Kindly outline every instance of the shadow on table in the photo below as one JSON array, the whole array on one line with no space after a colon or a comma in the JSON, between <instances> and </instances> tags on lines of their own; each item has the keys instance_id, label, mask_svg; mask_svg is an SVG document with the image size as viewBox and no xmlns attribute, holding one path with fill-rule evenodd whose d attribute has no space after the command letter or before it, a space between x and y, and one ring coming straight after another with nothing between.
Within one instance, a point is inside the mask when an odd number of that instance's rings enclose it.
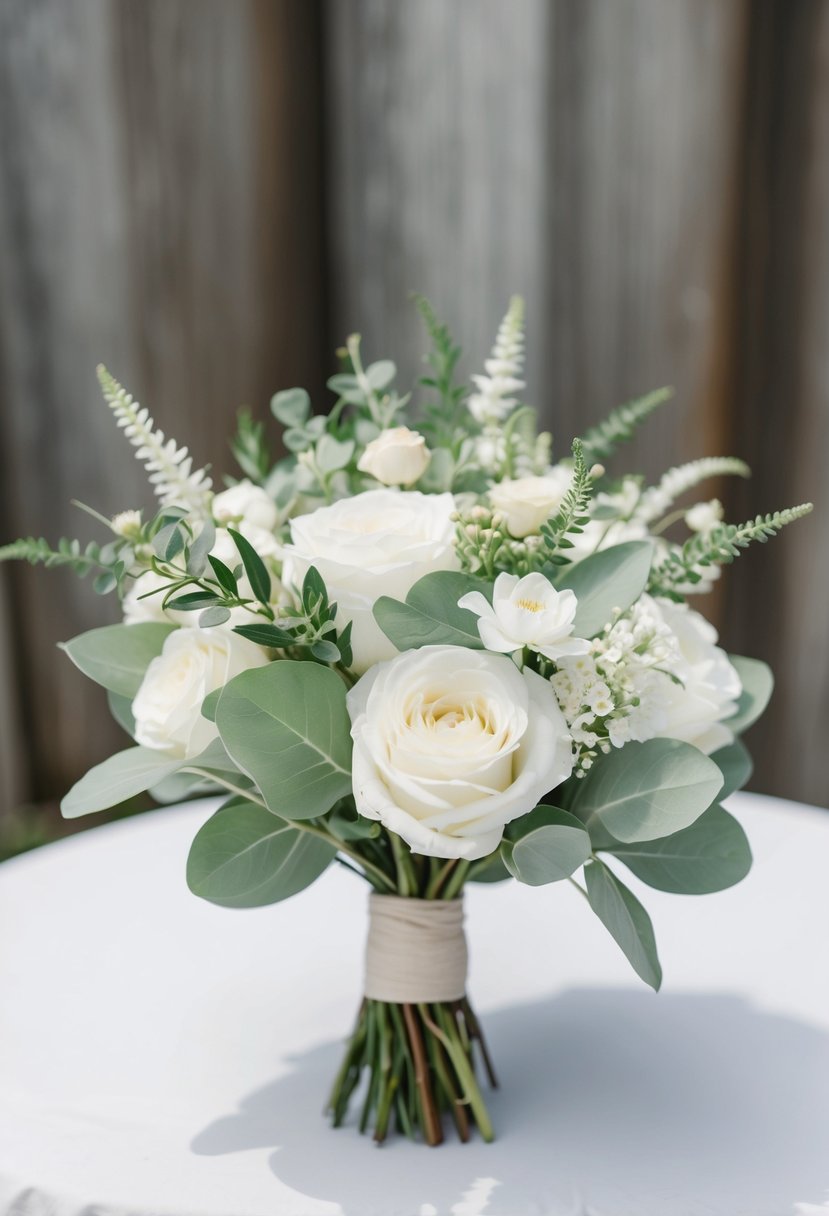
<instances>
[{"instance_id":1,"label":"shadow on table","mask_svg":"<svg viewBox=\"0 0 829 1216\"><path fill-rule=\"evenodd\" d=\"M398 1138L377 1150L352 1127L337 1131L321 1129L320 1107L340 1060L341 1044L326 1045L295 1058L293 1072L241 1099L239 1110L210 1124L193 1140L192 1151L210 1156L272 1146L271 1169L282 1182L308 1197L340 1204L343 1216L403 1216L517 1216L530 1211L554 1214L636 1212L636 1216L692 1216L704 1212L780 1216L794 1212L796 1202L821 1202L829 1186L829 1036L791 1019L757 1011L740 998L723 995L661 995L624 990L575 990L543 1001L493 1012L483 1019L504 1089L491 1095L490 1108L499 1138L495 1145L450 1143L434 1151Z\"/></svg>"}]
</instances>

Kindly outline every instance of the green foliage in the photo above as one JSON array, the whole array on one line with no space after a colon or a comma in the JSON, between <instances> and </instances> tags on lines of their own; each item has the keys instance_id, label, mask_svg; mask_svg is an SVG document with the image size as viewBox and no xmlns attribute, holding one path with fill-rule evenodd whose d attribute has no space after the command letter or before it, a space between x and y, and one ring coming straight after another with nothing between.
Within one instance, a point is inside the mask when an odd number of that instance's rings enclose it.
<instances>
[{"instance_id":1,"label":"green foliage","mask_svg":"<svg viewBox=\"0 0 829 1216\"><path fill-rule=\"evenodd\" d=\"M264 423L254 419L252 412L248 407L244 407L237 413L237 431L231 442L231 450L242 471L249 480L258 485L264 485L267 480L272 463L270 452L266 441Z\"/></svg>"},{"instance_id":2,"label":"green foliage","mask_svg":"<svg viewBox=\"0 0 829 1216\"><path fill-rule=\"evenodd\" d=\"M591 907L616 941L638 975L656 991L661 986L662 972L655 941L652 923L646 911L632 893L598 858L585 867L587 895Z\"/></svg>"},{"instance_id":3,"label":"green foliage","mask_svg":"<svg viewBox=\"0 0 829 1216\"><path fill-rule=\"evenodd\" d=\"M663 387L615 408L604 421L588 429L582 439L585 458L588 464L607 459L620 443L630 440L638 427L660 406L673 396L674 390L669 387Z\"/></svg>"},{"instance_id":4,"label":"green foliage","mask_svg":"<svg viewBox=\"0 0 829 1216\"><path fill-rule=\"evenodd\" d=\"M736 734L741 734L757 721L767 707L774 688L774 676L767 664L760 660L747 657L730 655L730 661L737 671L742 685L742 689L736 712L727 722L727 726Z\"/></svg>"},{"instance_id":5,"label":"green foliage","mask_svg":"<svg viewBox=\"0 0 829 1216\"><path fill-rule=\"evenodd\" d=\"M546 562L557 564L567 564L570 560L563 550L572 549L574 544L567 537L581 534L589 521L589 508L592 495L592 480L585 460L583 444L577 438L573 443L573 481L563 499L558 512L541 526L541 534L544 544L540 554Z\"/></svg>"},{"instance_id":6,"label":"green foliage","mask_svg":"<svg viewBox=\"0 0 829 1216\"><path fill-rule=\"evenodd\" d=\"M333 845L317 836L298 830L270 811L244 799L235 798L219 809L200 829L193 841L187 863L187 883L193 893L220 906L242 908L263 906L288 898L313 883L327 867L337 851Z\"/></svg>"},{"instance_id":7,"label":"green foliage","mask_svg":"<svg viewBox=\"0 0 829 1216\"><path fill-rule=\"evenodd\" d=\"M599 634L613 618L615 613L626 611L640 596L646 585L651 566L653 548L650 541L630 541L600 551L567 568L555 582L556 590L572 589L579 601L573 630L576 636L590 638Z\"/></svg>"},{"instance_id":8,"label":"green foliage","mask_svg":"<svg viewBox=\"0 0 829 1216\"><path fill-rule=\"evenodd\" d=\"M723 786L723 777L717 765L694 746L674 739L656 738L642 743L632 742L601 757L582 779L572 782L574 789L568 808L584 823L597 847L601 847L604 833L624 843L660 838L686 828L711 805Z\"/></svg>"},{"instance_id":9,"label":"green foliage","mask_svg":"<svg viewBox=\"0 0 829 1216\"><path fill-rule=\"evenodd\" d=\"M653 840L614 845L607 850L617 857L645 884L662 891L680 894L701 895L723 890L741 881L750 870L752 858L745 832L735 818L718 805L713 805L688 827L667 837Z\"/></svg>"},{"instance_id":10,"label":"green foliage","mask_svg":"<svg viewBox=\"0 0 829 1216\"><path fill-rule=\"evenodd\" d=\"M458 606L459 599L468 592L478 590L486 593L488 585L466 574L448 571L439 571L428 574L416 582L407 595L405 604L384 595L376 601L373 610L375 619L388 638L402 651L429 645L455 645L475 649L483 648L478 629L478 618L474 613Z\"/></svg>"},{"instance_id":11,"label":"green foliage","mask_svg":"<svg viewBox=\"0 0 829 1216\"><path fill-rule=\"evenodd\" d=\"M73 818L111 808L138 794L143 793L181 768L184 762L163 752L142 747L133 747L116 754L94 767L72 787L61 802L61 812L65 818Z\"/></svg>"},{"instance_id":12,"label":"green foliage","mask_svg":"<svg viewBox=\"0 0 829 1216\"><path fill-rule=\"evenodd\" d=\"M129 625L114 625L91 630L59 646L85 675L114 694L131 699L136 695L151 660L160 654L167 636L174 630L174 626L161 623L148 622Z\"/></svg>"},{"instance_id":13,"label":"green foliage","mask_svg":"<svg viewBox=\"0 0 829 1216\"><path fill-rule=\"evenodd\" d=\"M351 793L351 737L344 682L332 671L314 663L285 660L244 672L225 685L215 710L215 720L227 752L241 771L254 781L271 812L289 819L309 819L326 813L337 800Z\"/></svg>"},{"instance_id":14,"label":"green foliage","mask_svg":"<svg viewBox=\"0 0 829 1216\"><path fill-rule=\"evenodd\" d=\"M721 801L744 786L751 777L753 769L753 762L747 749L738 739L731 744L726 746L711 754L711 758L718 766L723 776L724 785L719 795Z\"/></svg>"},{"instance_id":15,"label":"green foliage","mask_svg":"<svg viewBox=\"0 0 829 1216\"><path fill-rule=\"evenodd\" d=\"M0 561L23 560L32 565L42 564L47 567L68 566L80 577L85 577L92 569L109 570L111 564L103 559L101 547L92 541L84 547L78 540L63 538L58 541L55 549L44 539L29 537L0 547Z\"/></svg>"},{"instance_id":16,"label":"green foliage","mask_svg":"<svg viewBox=\"0 0 829 1216\"><path fill-rule=\"evenodd\" d=\"M810 502L767 515L757 515L754 519L738 525L722 524L708 532L694 535L681 546L672 546L665 558L655 566L651 574L648 590L655 594L680 600L682 589L700 582L705 575L707 566L729 564L753 542L764 543L784 527L810 513L814 507Z\"/></svg>"},{"instance_id":17,"label":"green foliage","mask_svg":"<svg viewBox=\"0 0 829 1216\"><path fill-rule=\"evenodd\" d=\"M501 846L501 857L506 868L517 880L529 885L541 885L566 879L589 860L591 853L590 836L580 821L571 814L555 807L540 805L528 814L509 824Z\"/></svg>"},{"instance_id":18,"label":"green foliage","mask_svg":"<svg viewBox=\"0 0 829 1216\"><path fill-rule=\"evenodd\" d=\"M433 447L451 447L456 441L458 427L465 412L463 408L467 392L465 385L456 381L455 377L462 348L456 344L447 325L440 321L429 301L421 295L415 295L414 300L432 344L432 350L423 358L431 367L430 374L419 378L419 384L433 393L436 399L425 404L420 428Z\"/></svg>"}]
</instances>

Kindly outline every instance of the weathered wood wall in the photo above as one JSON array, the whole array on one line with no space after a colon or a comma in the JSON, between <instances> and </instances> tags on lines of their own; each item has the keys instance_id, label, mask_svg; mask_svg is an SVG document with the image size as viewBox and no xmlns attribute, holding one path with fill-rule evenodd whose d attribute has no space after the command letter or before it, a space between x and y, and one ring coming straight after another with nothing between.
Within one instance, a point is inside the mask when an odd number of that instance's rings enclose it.
<instances>
[{"instance_id":1,"label":"weathered wood wall","mask_svg":"<svg viewBox=\"0 0 829 1216\"><path fill-rule=\"evenodd\" d=\"M141 476L98 402L93 366L102 358L201 459L226 468L226 436L238 403L264 404L273 388L300 381L318 389L338 340L359 328L370 354L395 356L404 380L416 376L422 335L407 293L426 292L464 340L468 368L481 364L510 292L527 297L530 395L563 443L620 399L666 382L677 386L677 400L631 448L628 460L655 474L670 462L727 449L746 455L758 470L754 481L731 492L731 505L745 515L811 496L827 510L822 471L829 456L829 210L829 2L823 0L429 0L4 0L0 7L0 430L2 536L86 530L67 500L76 493L106 513L144 495ZM829 725L829 559L818 515L768 548L744 557L715 604L728 646L767 657L778 668L779 692L758 739L758 788L829 804L829 757L822 741ZM0 798L50 800L113 742L95 690L53 653L53 642L103 620L108 608L68 575L0 570Z\"/></svg>"}]
</instances>

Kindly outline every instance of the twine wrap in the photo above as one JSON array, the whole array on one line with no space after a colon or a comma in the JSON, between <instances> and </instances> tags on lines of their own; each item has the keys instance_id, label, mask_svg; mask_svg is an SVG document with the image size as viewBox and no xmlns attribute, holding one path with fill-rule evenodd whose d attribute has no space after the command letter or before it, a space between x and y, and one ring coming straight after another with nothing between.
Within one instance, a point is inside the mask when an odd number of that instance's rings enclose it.
<instances>
[{"instance_id":1,"label":"twine wrap","mask_svg":"<svg viewBox=\"0 0 829 1216\"><path fill-rule=\"evenodd\" d=\"M369 930L366 950L365 993L367 998L394 1003L427 1003L460 1000L465 995L468 955L463 923L464 915L462 897L447 901L410 898L372 893L369 898Z\"/></svg>"}]
</instances>

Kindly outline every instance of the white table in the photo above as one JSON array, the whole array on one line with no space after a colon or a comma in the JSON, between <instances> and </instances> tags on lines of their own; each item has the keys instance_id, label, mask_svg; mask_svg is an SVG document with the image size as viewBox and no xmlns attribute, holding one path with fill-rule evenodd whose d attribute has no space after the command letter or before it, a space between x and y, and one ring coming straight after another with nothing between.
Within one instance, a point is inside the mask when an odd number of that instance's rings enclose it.
<instances>
[{"instance_id":1,"label":"white table","mask_svg":"<svg viewBox=\"0 0 829 1216\"><path fill-rule=\"evenodd\" d=\"M530 890L513 883L471 890L467 903L472 960L470 991L484 1022L504 1088L490 1099L499 1139L494 1145L448 1143L433 1150L398 1139L378 1149L351 1128L331 1131L319 1113L359 997L367 888L337 866L295 900L259 911L229 912L198 901L185 888L184 867L189 841L214 804L192 804L105 826L0 866L0 1213L27 1216L569 1216L800 1216L829 1210L829 814L756 796L737 796L732 802L754 845L756 866L746 883L705 899L645 893L660 942L666 981L658 997L640 985L610 939L568 884Z\"/></svg>"}]
</instances>

